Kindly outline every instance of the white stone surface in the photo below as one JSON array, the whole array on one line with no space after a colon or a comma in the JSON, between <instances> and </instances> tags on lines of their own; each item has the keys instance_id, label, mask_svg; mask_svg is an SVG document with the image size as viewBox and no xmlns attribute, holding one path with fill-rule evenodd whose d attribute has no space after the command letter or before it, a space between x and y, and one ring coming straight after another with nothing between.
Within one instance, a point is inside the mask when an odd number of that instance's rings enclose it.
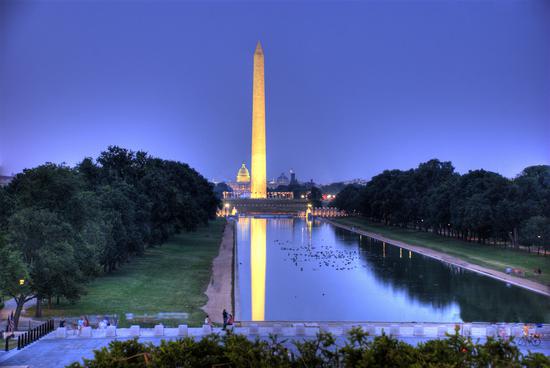
<instances>
[{"instance_id":1,"label":"white stone surface","mask_svg":"<svg viewBox=\"0 0 550 368\"><path fill-rule=\"evenodd\" d=\"M66 338L67 336L67 331L65 327L58 327L56 331L56 337L59 338Z\"/></svg>"},{"instance_id":2,"label":"white stone surface","mask_svg":"<svg viewBox=\"0 0 550 368\"><path fill-rule=\"evenodd\" d=\"M438 327L434 326L425 326L424 329L424 336L429 337L436 337L438 334Z\"/></svg>"},{"instance_id":3,"label":"white stone surface","mask_svg":"<svg viewBox=\"0 0 550 368\"><path fill-rule=\"evenodd\" d=\"M108 337L113 337L117 336L116 329L116 327L114 326L107 326L107 328L105 330L105 336Z\"/></svg>"},{"instance_id":4,"label":"white stone surface","mask_svg":"<svg viewBox=\"0 0 550 368\"><path fill-rule=\"evenodd\" d=\"M159 324L154 326L154 336L164 336L164 326L161 324Z\"/></svg>"},{"instance_id":5,"label":"white stone surface","mask_svg":"<svg viewBox=\"0 0 550 368\"><path fill-rule=\"evenodd\" d=\"M189 336L188 335L188 326L186 325L179 325L178 328L178 336L185 337Z\"/></svg>"},{"instance_id":6,"label":"white stone surface","mask_svg":"<svg viewBox=\"0 0 550 368\"><path fill-rule=\"evenodd\" d=\"M92 328L89 326L85 327L83 327L79 336L88 338L92 337Z\"/></svg>"},{"instance_id":7,"label":"white stone surface","mask_svg":"<svg viewBox=\"0 0 550 368\"><path fill-rule=\"evenodd\" d=\"M259 335L259 330L258 325L254 324L251 324L249 327L249 329L248 334L253 335Z\"/></svg>"},{"instance_id":8,"label":"white stone surface","mask_svg":"<svg viewBox=\"0 0 550 368\"><path fill-rule=\"evenodd\" d=\"M132 325L129 330L129 332L130 336L135 337L139 337L140 335L140 326L138 325Z\"/></svg>"},{"instance_id":9,"label":"white stone surface","mask_svg":"<svg viewBox=\"0 0 550 368\"><path fill-rule=\"evenodd\" d=\"M486 328L484 327L472 327L471 330L471 336L474 337L486 337Z\"/></svg>"},{"instance_id":10,"label":"white stone surface","mask_svg":"<svg viewBox=\"0 0 550 368\"><path fill-rule=\"evenodd\" d=\"M424 327L421 325L415 325L414 328L414 336L424 336Z\"/></svg>"},{"instance_id":11,"label":"white stone surface","mask_svg":"<svg viewBox=\"0 0 550 368\"><path fill-rule=\"evenodd\" d=\"M296 323L298 324L294 324L294 326L296 330L296 335L299 336L305 336L306 334L305 325L302 323Z\"/></svg>"}]
</instances>

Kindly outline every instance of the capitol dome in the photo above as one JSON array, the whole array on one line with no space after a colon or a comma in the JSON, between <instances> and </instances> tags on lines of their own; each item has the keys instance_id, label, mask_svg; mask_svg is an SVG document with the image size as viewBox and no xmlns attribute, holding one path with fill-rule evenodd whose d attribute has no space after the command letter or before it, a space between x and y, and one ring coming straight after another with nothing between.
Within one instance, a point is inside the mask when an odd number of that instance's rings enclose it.
<instances>
[{"instance_id":1,"label":"capitol dome","mask_svg":"<svg viewBox=\"0 0 550 368\"><path fill-rule=\"evenodd\" d=\"M247 183L250 182L250 176L249 172L244 163L243 163L241 167L238 172L237 177L237 182L243 183Z\"/></svg>"}]
</instances>

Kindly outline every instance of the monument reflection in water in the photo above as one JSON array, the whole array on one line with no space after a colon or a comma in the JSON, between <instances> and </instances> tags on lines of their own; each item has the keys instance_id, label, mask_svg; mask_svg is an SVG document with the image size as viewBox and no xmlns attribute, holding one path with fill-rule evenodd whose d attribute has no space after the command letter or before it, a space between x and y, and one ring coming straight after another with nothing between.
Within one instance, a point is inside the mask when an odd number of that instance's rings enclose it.
<instances>
[{"instance_id":1,"label":"monument reflection in water","mask_svg":"<svg viewBox=\"0 0 550 368\"><path fill-rule=\"evenodd\" d=\"M261 321L265 320L265 293L266 271L266 235L267 219L259 218L251 218L250 237L250 261L251 283L252 296L251 297L251 319L255 321Z\"/></svg>"},{"instance_id":2,"label":"monument reflection in water","mask_svg":"<svg viewBox=\"0 0 550 368\"><path fill-rule=\"evenodd\" d=\"M260 218L239 218L237 225L236 278L237 318L241 320L382 321L451 322L469 321L506 322L550 322L550 298L503 282L462 269L398 247L354 234L317 221L309 223L302 219Z\"/></svg>"}]
</instances>

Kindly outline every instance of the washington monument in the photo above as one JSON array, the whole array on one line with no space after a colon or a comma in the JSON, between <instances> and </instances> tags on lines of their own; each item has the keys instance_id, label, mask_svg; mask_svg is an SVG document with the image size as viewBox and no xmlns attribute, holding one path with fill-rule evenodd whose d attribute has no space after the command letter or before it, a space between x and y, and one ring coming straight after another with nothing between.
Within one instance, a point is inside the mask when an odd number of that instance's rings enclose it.
<instances>
[{"instance_id":1,"label":"washington monument","mask_svg":"<svg viewBox=\"0 0 550 368\"><path fill-rule=\"evenodd\" d=\"M266 145L265 122L265 95L264 72L264 56L261 44L258 40L254 55L253 80L253 97L252 120L251 179L251 198L267 198L266 179Z\"/></svg>"}]
</instances>

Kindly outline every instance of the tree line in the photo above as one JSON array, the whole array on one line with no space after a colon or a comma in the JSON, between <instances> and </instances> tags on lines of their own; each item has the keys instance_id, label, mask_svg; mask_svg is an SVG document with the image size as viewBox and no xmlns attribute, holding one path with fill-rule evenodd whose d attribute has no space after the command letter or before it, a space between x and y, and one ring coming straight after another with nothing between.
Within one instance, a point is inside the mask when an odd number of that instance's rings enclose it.
<instances>
[{"instance_id":1,"label":"tree line","mask_svg":"<svg viewBox=\"0 0 550 368\"><path fill-rule=\"evenodd\" d=\"M484 170L474 170L462 175L456 172L451 162L444 162L434 159L409 170L387 170L375 176L364 186L347 186L339 193L334 201L334 206L352 213L357 213L371 220L391 226L407 227L436 233L441 235L458 238L463 240L504 245L536 247L537 252L545 248L550 249L550 166L542 165L526 167L516 178L509 179L497 173Z\"/></svg>"},{"instance_id":2,"label":"tree line","mask_svg":"<svg viewBox=\"0 0 550 368\"><path fill-rule=\"evenodd\" d=\"M17 303L15 318L18 322L24 302L37 297L36 315L41 315L41 301L63 298L75 302L83 292L84 284L102 273L111 272L135 256L141 255L147 247L160 245L176 232L192 230L214 218L219 202L213 192L213 185L186 164L153 157L142 151L135 152L115 146L111 146L96 159L86 158L74 167L49 163L24 171L16 176L8 186L0 189L0 291L14 298Z\"/></svg>"}]
</instances>

